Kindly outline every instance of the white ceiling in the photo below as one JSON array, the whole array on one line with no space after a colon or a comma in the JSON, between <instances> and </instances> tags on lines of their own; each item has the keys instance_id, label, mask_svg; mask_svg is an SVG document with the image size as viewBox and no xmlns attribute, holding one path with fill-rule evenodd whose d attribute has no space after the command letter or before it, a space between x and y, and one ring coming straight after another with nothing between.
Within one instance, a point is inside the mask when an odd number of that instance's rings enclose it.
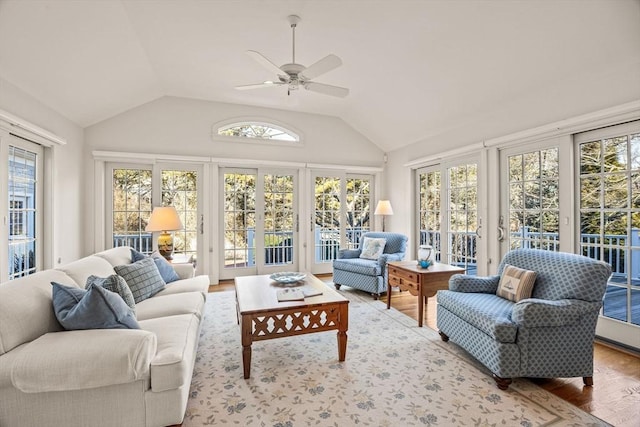
<instances>
[{"instance_id":1,"label":"white ceiling","mask_svg":"<svg viewBox=\"0 0 640 427\"><path fill-rule=\"evenodd\" d=\"M134 0L73 1L69 0L0 0L0 76L84 128L147 102L166 95L307 112L340 117L387 152L452 128L472 117L502 109L520 99L533 100L561 82L568 87L580 76L602 74L615 67L627 68L640 62L640 0L523 0L519 1L339 0L242 1ZM244 53L255 49L279 65L291 61L291 32L286 17L293 13L303 18L296 31L296 61L307 66L330 53L340 56L344 65L315 79L319 82L351 88L348 98L336 98L300 90L287 97L285 87L239 91L233 86L261 82L275 77Z\"/></svg>"}]
</instances>

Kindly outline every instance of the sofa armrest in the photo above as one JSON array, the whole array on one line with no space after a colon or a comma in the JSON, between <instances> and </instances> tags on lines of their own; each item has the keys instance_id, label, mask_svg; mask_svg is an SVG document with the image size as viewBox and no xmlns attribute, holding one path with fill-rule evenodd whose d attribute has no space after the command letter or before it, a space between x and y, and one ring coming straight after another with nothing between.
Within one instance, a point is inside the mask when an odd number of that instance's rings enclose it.
<instances>
[{"instance_id":1,"label":"sofa armrest","mask_svg":"<svg viewBox=\"0 0 640 427\"><path fill-rule=\"evenodd\" d=\"M531 298L524 299L515 304L512 313L512 320L520 326L527 327L551 327L566 326L578 323L585 315L592 313L596 313L600 310L601 303L571 299L553 300L545 300Z\"/></svg>"},{"instance_id":2,"label":"sofa armrest","mask_svg":"<svg viewBox=\"0 0 640 427\"><path fill-rule=\"evenodd\" d=\"M357 258L361 255L361 250L359 249L340 249L338 253L338 255L337 259L342 259Z\"/></svg>"},{"instance_id":3,"label":"sofa armrest","mask_svg":"<svg viewBox=\"0 0 640 427\"><path fill-rule=\"evenodd\" d=\"M500 275L488 276L484 277L472 276L461 274L454 274L449 281L449 290L457 292L474 293L496 293L500 279Z\"/></svg>"},{"instance_id":4,"label":"sofa armrest","mask_svg":"<svg viewBox=\"0 0 640 427\"><path fill-rule=\"evenodd\" d=\"M11 369L11 379L13 386L25 393L33 393L57 391L80 390L133 382L149 377L151 360L155 357L157 346L157 338L152 332L141 330L109 329L96 329L58 332L45 334L25 346L17 356Z\"/></svg>"},{"instance_id":5,"label":"sofa armrest","mask_svg":"<svg viewBox=\"0 0 640 427\"><path fill-rule=\"evenodd\" d=\"M177 264L172 264L172 266L180 278L181 279L187 279L191 278L195 276L195 269L191 263L175 263Z\"/></svg>"}]
</instances>

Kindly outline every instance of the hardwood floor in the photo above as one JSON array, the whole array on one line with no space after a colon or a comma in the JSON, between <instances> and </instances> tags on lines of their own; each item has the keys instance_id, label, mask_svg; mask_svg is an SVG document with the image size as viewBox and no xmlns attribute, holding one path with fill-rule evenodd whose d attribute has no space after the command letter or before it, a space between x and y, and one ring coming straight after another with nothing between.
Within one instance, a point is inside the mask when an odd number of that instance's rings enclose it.
<instances>
[{"instance_id":1,"label":"hardwood floor","mask_svg":"<svg viewBox=\"0 0 640 427\"><path fill-rule=\"evenodd\" d=\"M640 418L640 355L627 350L615 348L605 343L596 342L594 350L594 385L590 387L584 387L581 378L541 379L532 380L540 387L605 421L615 426L625 427L638 426ZM406 292L399 292L395 289L392 293L392 307L417 321L417 298ZM436 330L436 302L434 297L429 299L425 311L424 325ZM225 281L218 285L211 286L209 290L213 292L233 290L233 281ZM318 276L330 280L331 276Z\"/></svg>"}]
</instances>

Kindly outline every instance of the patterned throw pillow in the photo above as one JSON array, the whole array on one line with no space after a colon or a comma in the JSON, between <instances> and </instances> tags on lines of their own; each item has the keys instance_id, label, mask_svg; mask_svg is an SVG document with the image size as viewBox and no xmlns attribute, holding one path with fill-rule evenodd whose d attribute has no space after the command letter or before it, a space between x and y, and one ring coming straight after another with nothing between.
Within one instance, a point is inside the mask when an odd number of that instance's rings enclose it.
<instances>
[{"instance_id":1,"label":"patterned throw pillow","mask_svg":"<svg viewBox=\"0 0 640 427\"><path fill-rule=\"evenodd\" d=\"M120 296L97 285L90 285L87 290L63 285L53 282L52 303L56 317L62 326L67 330L108 329L140 329L139 325L133 312Z\"/></svg>"},{"instance_id":2,"label":"patterned throw pillow","mask_svg":"<svg viewBox=\"0 0 640 427\"><path fill-rule=\"evenodd\" d=\"M146 258L131 264L120 265L114 267L115 272L124 278L132 293L136 304L154 295L160 291L166 286L153 259Z\"/></svg>"},{"instance_id":3,"label":"patterned throw pillow","mask_svg":"<svg viewBox=\"0 0 640 427\"><path fill-rule=\"evenodd\" d=\"M124 278L118 275L114 274L105 278L97 277L99 276L92 275L87 278L85 289L89 289L90 286L95 285L100 286L119 295L130 308L135 312L135 301L132 293Z\"/></svg>"},{"instance_id":4,"label":"patterned throw pillow","mask_svg":"<svg viewBox=\"0 0 640 427\"><path fill-rule=\"evenodd\" d=\"M360 258L366 259L377 260L383 252L386 244L386 239L382 238L373 238L365 237L363 243L362 252L361 250Z\"/></svg>"},{"instance_id":5,"label":"patterned throw pillow","mask_svg":"<svg viewBox=\"0 0 640 427\"><path fill-rule=\"evenodd\" d=\"M530 298L536 278L536 273L534 272L509 265L505 265L496 294L501 297L512 301L517 302L523 299Z\"/></svg>"},{"instance_id":6,"label":"patterned throw pillow","mask_svg":"<svg viewBox=\"0 0 640 427\"><path fill-rule=\"evenodd\" d=\"M154 261L159 271L161 276L166 284L176 281L180 279L180 277L170 263L155 250L150 256ZM134 249L131 249L132 262L135 262L148 257L147 256Z\"/></svg>"}]
</instances>

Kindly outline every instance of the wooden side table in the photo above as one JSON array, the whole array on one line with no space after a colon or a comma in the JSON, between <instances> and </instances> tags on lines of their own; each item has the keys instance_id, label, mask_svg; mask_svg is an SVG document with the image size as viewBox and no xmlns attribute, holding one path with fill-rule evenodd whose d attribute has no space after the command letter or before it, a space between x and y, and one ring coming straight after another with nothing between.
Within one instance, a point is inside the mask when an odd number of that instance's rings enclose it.
<instances>
[{"instance_id":1,"label":"wooden side table","mask_svg":"<svg viewBox=\"0 0 640 427\"><path fill-rule=\"evenodd\" d=\"M448 289L448 281L452 275L465 272L463 268L452 266L447 264L435 263L427 268L422 268L417 265L417 261L394 261L387 263L388 275L388 287L396 286L403 290L408 290L411 294L419 297L418 308L418 326L422 327L423 323L424 307L428 297L434 296L439 289ZM391 299L391 293L389 288L387 291L387 309L390 309Z\"/></svg>"}]
</instances>

